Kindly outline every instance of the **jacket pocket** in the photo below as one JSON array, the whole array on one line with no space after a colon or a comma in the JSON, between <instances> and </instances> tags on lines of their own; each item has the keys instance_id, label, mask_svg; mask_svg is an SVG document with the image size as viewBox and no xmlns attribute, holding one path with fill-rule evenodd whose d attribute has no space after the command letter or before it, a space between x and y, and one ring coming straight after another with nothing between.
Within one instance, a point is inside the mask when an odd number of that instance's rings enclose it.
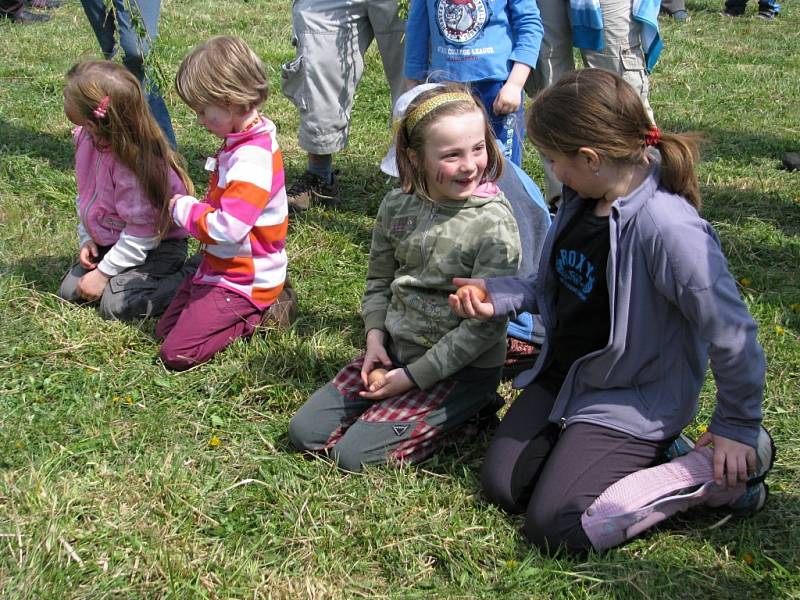
<instances>
[{"instance_id":1,"label":"jacket pocket","mask_svg":"<svg viewBox=\"0 0 800 600\"><path fill-rule=\"evenodd\" d=\"M134 291L153 290L158 287L158 281L147 273L143 273L136 271L129 271L116 276L109 281L109 285L112 293L121 293Z\"/></svg>"}]
</instances>

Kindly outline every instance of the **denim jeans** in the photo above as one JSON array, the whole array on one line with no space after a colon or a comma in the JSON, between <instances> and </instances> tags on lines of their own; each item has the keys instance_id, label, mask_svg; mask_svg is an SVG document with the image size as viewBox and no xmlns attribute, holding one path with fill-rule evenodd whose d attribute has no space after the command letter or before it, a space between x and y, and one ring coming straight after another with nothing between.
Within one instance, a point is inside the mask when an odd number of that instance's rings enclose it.
<instances>
[{"instance_id":1,"label":"denim jeans","mask_svg":"<svg viewBox=\"0 0 800 600\"><path fill-rule=\"evenodd\" d=\"M499 115L494 112L493 107L494 101L505 82L499 81L484 80L471 83L471 90L478 95L486 109L492 129L501 146L504 157L517 165L521 167L524 131L524 100L521 92L520 105L516 111L505 115Z\"/></svg>"},{"instance_id":2,"label":"denim jeans","mask_svg":"<svg viewBox=\"0 0 800 600\"><path fill-rule=\"evenodd\" d=\"M93 29L105 57L110 60L116 53L115 31L118 33L120 45L124 53L123 63L139 80L145 91L151 112L173 148L177 145L168 110L161 94L155 84L146 78L144 70L144 59L156 37L161 5L160 0L113 0L114 11L108 10L103 0L81 0L86 15ZM146 34L140 37L126 4L140 16Z\"/></svg>"}]
</instances>

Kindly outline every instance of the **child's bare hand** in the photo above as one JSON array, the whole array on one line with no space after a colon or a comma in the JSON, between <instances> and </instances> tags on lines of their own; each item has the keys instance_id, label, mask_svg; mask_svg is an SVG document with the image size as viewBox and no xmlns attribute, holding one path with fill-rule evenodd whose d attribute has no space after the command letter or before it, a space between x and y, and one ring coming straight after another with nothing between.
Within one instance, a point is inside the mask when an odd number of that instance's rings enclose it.
<instances>
[{"instance_id":1,"label":"child's bare hand","mask_svg":"<svg viewBox=\"0 0 800 600\"><path fill-rule=\"evenodd\" d=\"M369 400L378 401L395 396L399 395L416 387L413 381L409 378L404 369L399 368L388 371L382 381L374 382L366 391L358 392L361 397Z\"/></svg>"},{"instance_id":2,"label":"child's bare hand","mask_svg":"<svg viewBox=\"0 0 800 600\"><path fill-rule=\"evenodd\" d=\"M500 115L508 114L518 110L521 102L521 96L522 88L513 82L507 81L501 88L495 99L492 107L495 114Z\"/></svg>"},{"instance_id":3,"label":"child's bare hand","mask_svg":"<svg viewBox=\"0 0 800 600\"><path fill-rule=\"evenodd\" d=\"M379 329L372 329L367 333L366 342L366 350L361 373L362 382L365 388L369 390L369 384L368 377L370 372L378 366L382 365L384 368L388 369L392 367L392 363L385 349L385 332Z\"/></svg>"},{"instance_id":4,"label":"child's bare hand","mask_svg":"<svg viewBox=\"0 0 800 600\"><path fill-rule=\"evenodd\" d=\"M98 256L98 248L95 242L90 240L83 244L80 249L78 259L81 266L88 270L93 270L97 267L95 261Z\"/></svg>"},{"instance_id":5,"label":"child's bare hand","mask_svg":"<svg viewBox=\"0 0 800 600\"><path fill-rule=\"evenodd\" d=\"M94 301L99 299L102 295L107 285L110 278L97 268L85 274L79 279L76 291L78 296L88 301Z\"/></svg>"},{"instance_id":6,"label":"child's bare hand","mask_svg":"<svg viewBox=\"0 0 800 600\"><path fill-rule=\"evenodd\" d=\"M696 447L713 445L714 454L713 458L714 474L714 479L717 484L733 487L739 482L746 481L751 473L756 470L756 453L754 448L745 444L736 441L707 431L696 441Z\"/></svg>"},{"instance_id":7,"label":"child's bare hand","mask_svg":"<svg viewBox=\"0 0 800 600\"><path fill-rule=\"evenodd\" d=\"M490 300L484 279L454 278L451 282L460 288L454 294L450 294L448 301L449 305L455 314L462 318L476 319L485 321L491 319L494 315L494 307ZM483 293L483 298L479 297Z\"/></svg>"}]
</instances>

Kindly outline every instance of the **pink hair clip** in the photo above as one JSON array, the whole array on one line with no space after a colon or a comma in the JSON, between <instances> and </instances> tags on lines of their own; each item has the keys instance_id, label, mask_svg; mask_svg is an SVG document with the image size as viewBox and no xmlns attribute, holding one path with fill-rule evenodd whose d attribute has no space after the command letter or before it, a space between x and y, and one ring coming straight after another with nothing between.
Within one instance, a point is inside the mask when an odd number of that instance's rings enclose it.
<instances>
[{"instance_id":1,"label":"pink hair clip","mask_svg":"<svg viewBox=\"0 0 800 600\"><path fill-rule=\"evenodd\" d=\"M98 119L103 119L106 115L108 105L110 101L110 97L107 95L103 97L103 98L93 112L94 116Z\"/></svg>"},{"instance_id":2,"label":"pink hair clip","mask_svg":"<svg viewBox=\"0 0 800 600\"><path fill-rule=\"evenodd\" d=\"M649 130L645 137L645 142L646 146L656 146L660 143L661 139L661 134L660 130L656 125L652 125Z\"/></svg>"}]
</instances>

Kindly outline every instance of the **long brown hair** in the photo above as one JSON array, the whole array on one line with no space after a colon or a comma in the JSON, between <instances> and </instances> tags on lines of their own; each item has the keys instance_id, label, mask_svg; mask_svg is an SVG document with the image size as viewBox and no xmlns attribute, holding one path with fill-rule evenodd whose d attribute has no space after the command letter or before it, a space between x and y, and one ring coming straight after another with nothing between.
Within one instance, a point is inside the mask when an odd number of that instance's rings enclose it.
<instances>
[{"instance_id":1,"label":"long brown hair","mask_svg":"<svg viewBox=\"0 0 800 600\"><path fill-rule=\"evenodd\" d=\"M417 193L427 197L428 193L425 174L420 165L424 163L424 149L427 132L432 123L444 116L464 114L477 110L483 115L485 126L485 134L487 157L487 165L483 176L483 180L494 181L501 176L503 168L503 160L495 142L495 137L485 110L481 102L474 97L466 86L455 84L447 84L422 93L410 103L398 125L396 136L396 157L401 189L407 193ZM432 109L419 119L414 118L414 126L408 131L409 118L420 105L437 96L454 93L467 95L464 101L448 102ZM412 150L418 158L418 165L414 164L409 156Z\"/></svg>"},{"instance_id":2,"label":"long brown hair","mask_svg":"<svg viewBox=\"0 0 800 600\"><path fill-rule=\"evenodd\" d=\"M640 164L646 161L647 137L653 126L637 92L620 75L599 69L585 69L566 74L556 83L539 94L529 109L527 120L527 135L537 147L569 156L576 155L581 147L593 148L602 157L618 163ZM661 131L656 146L661 155L660 184L669 191L682 196L697 209L702 206L695 166L699 158L698 142L700 137L695 134L677 134Z\"/></svg>"},{"instance_id":3,"label":"long brown hair","mask_svg":"<svg viewBox=\"0 0 800 600\"><path fill-rule=\"evenodd\" d=\"M193 193L193 186L182 164L181 158L170 147L164 134L152 116L139 81L122 65L106 60L79 62L67 72L64 94L71 106L86 122L93 124L92 133L98 147L108 148L115 158L132 171L142 186L151 204L159 213L157 230L160 237L166 234L170 226L168 201L171 196L169 171L170 167L177 172L190 194ZM104 117L95 116L95 111L107 95L108 99Z\"/></svg>"}]
</instances>

